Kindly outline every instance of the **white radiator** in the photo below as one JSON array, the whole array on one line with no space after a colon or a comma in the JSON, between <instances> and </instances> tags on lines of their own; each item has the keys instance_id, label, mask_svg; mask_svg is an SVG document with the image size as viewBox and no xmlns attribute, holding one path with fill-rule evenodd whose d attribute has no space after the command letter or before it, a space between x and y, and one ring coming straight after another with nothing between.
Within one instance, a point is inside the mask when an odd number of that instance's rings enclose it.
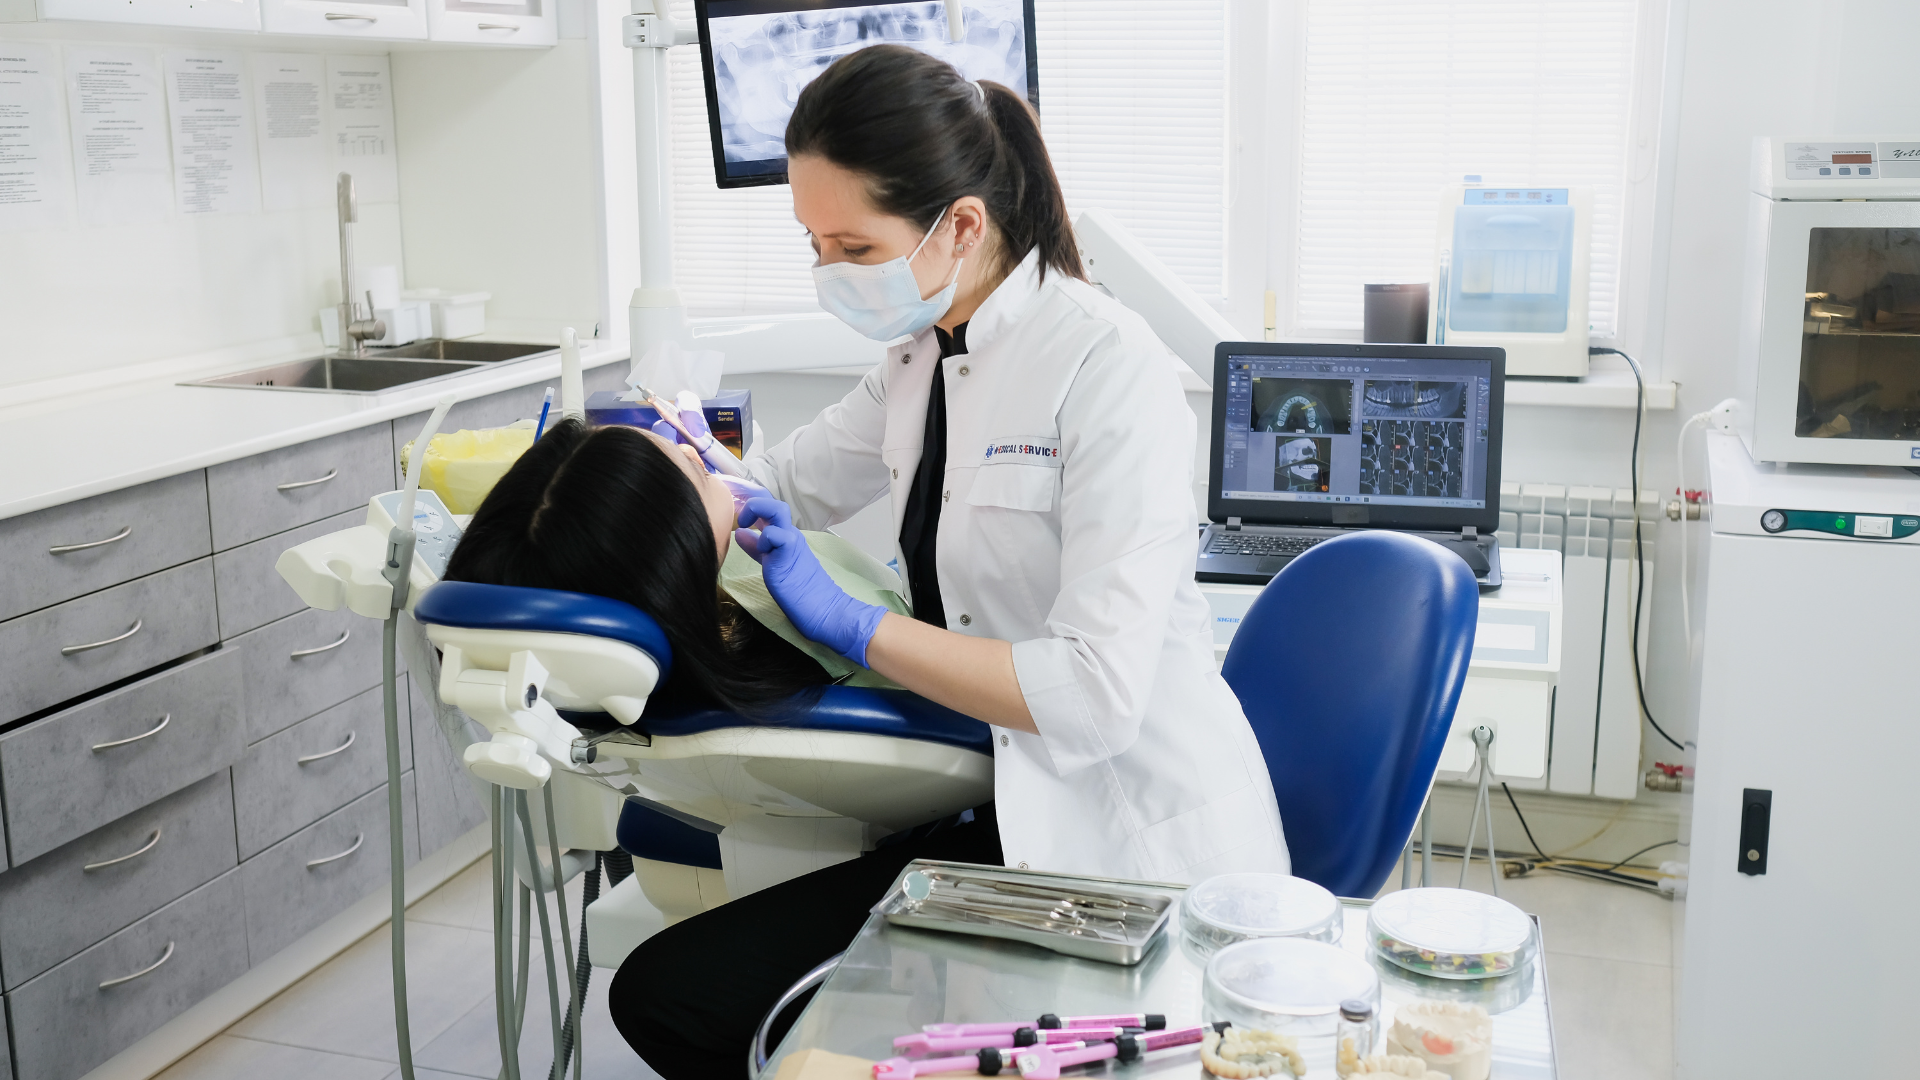
<instances>
[{"instance_id":1,"label":"white radiator","mask_svg":"<svg viewBox=\"0 0 1920 1080\"><path fill-rule=\"evenodd\" d=\"M1634 577L1645 572L1649 586L1642 593L1639 640L1641 667L1645 666L1660 501L1655 491L1640 492L1642 553L1649 559L1644 567L1632 568L1632 492L1622 489L1531 483L1502 483L1499 539L1504 548L1560 550L1564 556L1564 634L1549 753L1548 790L1630 800L1640 788L1642 726L1630 653Z\"/></svg>"}]
</instances>

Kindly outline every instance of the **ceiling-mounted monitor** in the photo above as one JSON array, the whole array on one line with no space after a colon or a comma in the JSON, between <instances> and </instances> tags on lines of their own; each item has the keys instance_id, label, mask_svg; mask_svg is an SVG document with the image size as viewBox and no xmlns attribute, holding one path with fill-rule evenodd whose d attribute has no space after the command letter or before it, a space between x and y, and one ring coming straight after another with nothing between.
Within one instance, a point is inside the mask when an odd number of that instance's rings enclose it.
<instances>
[{"instance_id":1,"label":"ceiling-mounted monitor","mask_svg":"<svg viewBox=\"0 0 1920 1080\"><path fill-rule=\"evenodd\" d=\"M1011 87L1038 106L1033 0L920 0L916 2L876 3L871 0L695 0L717 182L723 188L786 183L787 164L783 136L800 91L836 59L865 46L884 43L907 45L947 60L969 78L995 80Z\"/></svg>"}]
</instances>

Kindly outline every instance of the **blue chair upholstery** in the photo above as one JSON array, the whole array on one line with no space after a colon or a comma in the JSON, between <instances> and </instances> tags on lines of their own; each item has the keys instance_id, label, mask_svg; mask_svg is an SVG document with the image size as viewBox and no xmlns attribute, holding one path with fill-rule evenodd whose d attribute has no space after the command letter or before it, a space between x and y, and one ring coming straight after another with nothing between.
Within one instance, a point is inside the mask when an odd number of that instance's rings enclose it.
<instances>
[{"instance_id":1,"label":"blue chair upholstery","mask_svg":"<svg viewBox=\"0 0 1920 1080\"><path fill-rule=\"evenodd\" d=\"M512 630L578 634L605 637L630 644L649 655L658 666L664 682L672 667L672 649L663 631L651 616L627 603L606 597L572 592L444 580L428 588L417 600L412 615L423 623L487 630Z\"/></svg>"},{"instance_id":2,"label":"blue chair upholstery","mask_svg":"<svg viewBox=\"0 0 1920 1080\"><path fill-rule=\"evenodd\" d=\"M991 731L986 724L902 690L836 686L827 686L811 705L799 704L790 714L759 723L716 709L650 711L643 715L638 725L654 737L683 736L753 723L827 731L875 735L937 743L988 755L992 754Z\"/></svg>"},{"instance_id":3,"label":"blue chair upholstery","mask_svg":"<svg viewBox=\"0 0 1920 1080\"><path fill-rule=\"evenodd\" d=\"M1222 670L1256 732L1274 785L1295 875L1317 882L1340 896L1373 897L1393 870L1428 793L1466 676L1477 619L1478 587L1472 573L1457 555L1424 539L1392 531L1353 532L1318 545L1287 565L1254 601L1236 633Z\"/></svg>"}]
</instances>

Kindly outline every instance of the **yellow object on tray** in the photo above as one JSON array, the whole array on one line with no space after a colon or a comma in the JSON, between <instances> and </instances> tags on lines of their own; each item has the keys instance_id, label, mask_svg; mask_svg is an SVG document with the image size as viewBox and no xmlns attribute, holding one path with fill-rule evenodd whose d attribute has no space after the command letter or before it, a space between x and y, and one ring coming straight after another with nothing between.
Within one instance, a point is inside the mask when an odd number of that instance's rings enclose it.
<instances>
[{"instance_id":1,"label":"yellow object on tray","mask_svg":"<svg viewBox=\"0 0 1920 1080\"><path fill-rule=\"evenodd\" d=\"M435 492L455 515L472 515L488 493L504 474L533 443L535 431L531 421L522 421L508 427L458 431L434 435L428 445L422 465L421 485ZM411 457L412 445L410 441L401 451L402 469Z\"/></svg>"}]
</instances>

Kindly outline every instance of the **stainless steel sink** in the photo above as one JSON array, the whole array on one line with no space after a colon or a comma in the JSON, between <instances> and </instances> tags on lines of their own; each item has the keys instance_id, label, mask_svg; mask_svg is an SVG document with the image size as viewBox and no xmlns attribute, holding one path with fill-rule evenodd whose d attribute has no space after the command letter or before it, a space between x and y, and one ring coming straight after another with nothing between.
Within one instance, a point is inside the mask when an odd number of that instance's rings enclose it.
<instances>
[{"instance_id":1,"label":"stainless steel sink","mask_svg":"<svg viewBox=\"0 0 1920 1080\"><path fill-rule=\"evenodd\" d=\"M374 394L400 387L449 378L496 364L522 359L555 351L553 346L522 343L466 341L433 339L388 349L369 349L366 358L321 357L288 362L190 382L186 385L351 394Z\"/></svg>"}]
</instances>

